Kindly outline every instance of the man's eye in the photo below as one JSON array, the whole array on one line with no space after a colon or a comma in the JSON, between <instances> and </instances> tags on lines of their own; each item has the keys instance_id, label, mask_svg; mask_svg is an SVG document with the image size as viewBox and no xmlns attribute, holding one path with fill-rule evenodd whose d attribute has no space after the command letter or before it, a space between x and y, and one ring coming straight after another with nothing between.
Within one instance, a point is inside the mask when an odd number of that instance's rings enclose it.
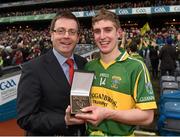
<instances>
[{"instance_id":1,"label":"man's eye","mask_svg":"<svg viewBox=\"0 0 180 137\"><path fill-rule=\"evenodd\" d=\"M112 28L108 28L104 29L105 33L106 31L107 33L112 31Z\"/></svg>"},{"instance_id":2,"label":"man's eye","mask_svg":"<svg viewBox=\"0 0 180 137\"><path fill-rule=\"evenodd\" d=\"M100 34L100 30L94 30L92 31L96 34Z\"/></svg>"},{"instance_id":3,"label":"man's eye","mask_svg":"<svg viewBox=\"0 0 180 137\"><path fill-rule=\"evenodd\" d=\"M74 34L76 33L76 30L69 30L69 33Z\"/></svg>"},{"instance_id":4,"label":"man's eye","mask_svg":"<svg viewBox=\"0 0 180 137\"><path fill-rule=\"evenodd\" d=\"M62 30L56 30L56 32L61 33L63 33L65 31L61 29Z\"/></svg>"}]
</instances>

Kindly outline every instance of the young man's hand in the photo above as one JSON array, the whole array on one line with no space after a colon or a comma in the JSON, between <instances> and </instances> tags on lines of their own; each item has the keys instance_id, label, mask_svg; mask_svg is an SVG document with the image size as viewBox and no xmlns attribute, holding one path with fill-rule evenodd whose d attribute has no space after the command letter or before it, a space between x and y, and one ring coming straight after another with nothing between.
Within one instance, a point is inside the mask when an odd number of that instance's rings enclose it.
<instances>
[{"instance_id":1,"label":"young man's hand","mask_svg":"<svg viewBox=\"0 0 180 137\"><path fill-rule=\"evenodd\" d=\"M75 115L75 117L83 119L88 122L95 126L98 126L100 122L101 123L104 119L106 119L108 116L109 109L101 107L94 106L91 106L81 109L82 113L79 113Z\"/></svg>"}]
</instances>

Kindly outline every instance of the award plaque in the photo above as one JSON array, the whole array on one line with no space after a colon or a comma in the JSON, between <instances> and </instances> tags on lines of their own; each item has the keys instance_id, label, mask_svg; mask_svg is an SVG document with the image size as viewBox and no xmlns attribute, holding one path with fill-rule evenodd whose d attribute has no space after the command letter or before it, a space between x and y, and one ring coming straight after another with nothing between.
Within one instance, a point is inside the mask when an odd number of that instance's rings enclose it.
<instances>
[{"instance_id":1,"label":"award plaque","mask_svg":"<svg viewBox=\"0 0 180 137\"><path fill-rule=\"evenodd\" d=\"M70 100L70 104L72 109L71 110L71 114L75 114L80 112L80 108L81 109L87 106L90 106L90 97L89 97L92 84L94 75L94 72L78 71L76 70L74 73L72 85L71 90Z\"/></svg>"}]
</instances>

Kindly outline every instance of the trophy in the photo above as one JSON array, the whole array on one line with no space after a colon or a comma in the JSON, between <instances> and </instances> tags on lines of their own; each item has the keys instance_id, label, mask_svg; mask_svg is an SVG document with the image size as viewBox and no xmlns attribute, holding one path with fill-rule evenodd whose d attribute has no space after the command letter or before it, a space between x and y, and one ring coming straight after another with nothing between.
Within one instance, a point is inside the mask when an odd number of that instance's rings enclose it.
<instances>
[{"instance_id":1,"label":"trophy","mask_svg":"<svg viewBox=\"0 0 180 137\"><path fill-rule=\"evenodd\" d=\"M84 71L75 70L74 74L73 79L71 90L70 99L70 104L72 109L71 110L71 114L74 114L82 112L79 110L87 106L90 106L90 92L93 80L94 74L94 72Z\"/></svg>"}]
</instances>

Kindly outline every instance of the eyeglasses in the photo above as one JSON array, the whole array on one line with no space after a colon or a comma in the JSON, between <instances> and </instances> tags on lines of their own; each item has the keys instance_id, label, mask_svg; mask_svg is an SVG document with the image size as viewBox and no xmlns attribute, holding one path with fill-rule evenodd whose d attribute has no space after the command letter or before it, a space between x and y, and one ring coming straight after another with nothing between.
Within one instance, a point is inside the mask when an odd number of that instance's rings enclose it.
<instances>
[{"instance_id":1,"label":"eyeglasses","mask_svg":"<svg viewBox=\"0 0 180 137\"><path fill-rule=\"evenodd\" d=\"M58 34L59 35L65 35L66 33L67 31L69 36L73 36L77 34L79 32L77 30L73 29L65 30L67 29L62 28L55 30L52 31Z\"/></svg>"}]
</instances>

